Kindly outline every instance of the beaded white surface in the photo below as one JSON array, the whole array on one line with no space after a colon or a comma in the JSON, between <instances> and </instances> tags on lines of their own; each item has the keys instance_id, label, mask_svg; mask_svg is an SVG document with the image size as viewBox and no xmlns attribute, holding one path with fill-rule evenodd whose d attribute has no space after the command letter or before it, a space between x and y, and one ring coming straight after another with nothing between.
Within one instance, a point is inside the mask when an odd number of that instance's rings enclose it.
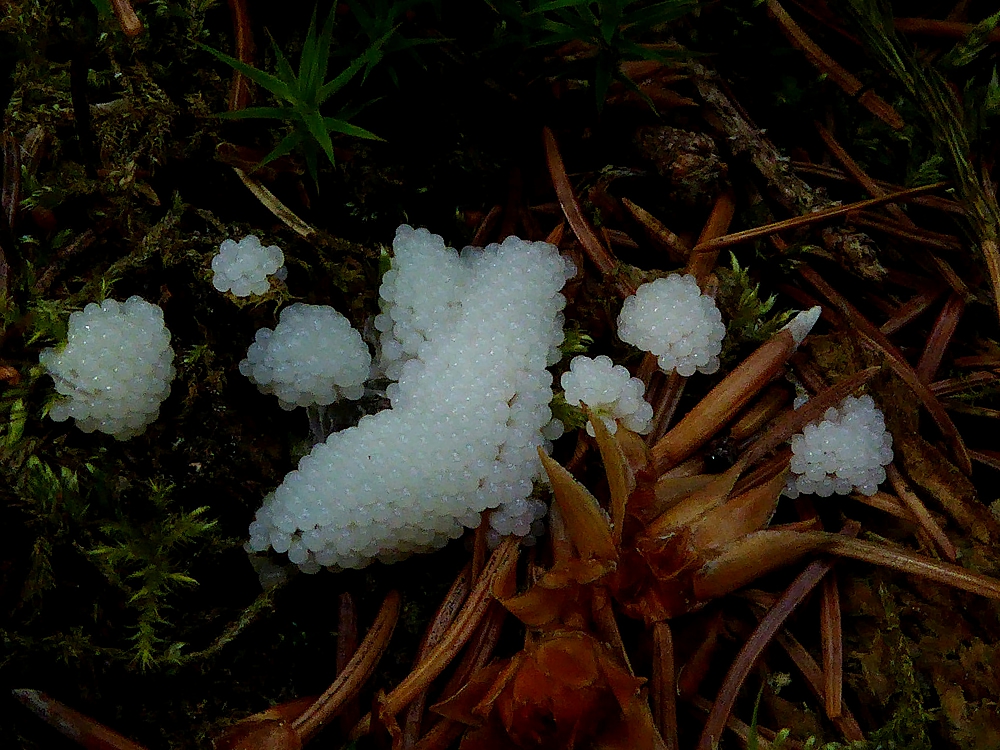
<instances>
[{"instance_id":1,"label":"beaded white surface","mask_svg":"<svg viewBox=\"0 0 1000 750\"><path fill-rule=\"evenodd\" d=\"M649 431L654 410L643 398L645 387L640 378L633 378L624 366L614 364L610 358L603 355L593 358L580 355L573 358L569 370L562 375L560 383L564 390L567 403L576 405L582 402L588 406L594 416L601 419L612 435L617 431L619 419L629 429L642 435ZM596 435L593 426L589 420L585 429L592 436Z\"/></svg>"},{"instance_id":2,"label":"beaded white surface","mask_svg":"<svg viewBox=\"0 0 1000 750\"><path fill-rule=\"evenodd\" d=\"M231 291L236 297L246 297L252 294L260 295L266 293L270 287L269 276L275 275L280 277L284 262L283 252L275 245L264 247L256 236L250 234L237 242L229 238L222 242L218 253L212 258L213 284L220 292Z\"/></svg>"},{"instance_id":3,"label":"beaded white surface","mask_svg":"<svg viewBox=\"0 0 1000 750\"><path fill-rule=\"evenodd\" d=\"M169 331L165 327L161 308L133 295L123 303L108 298L100 304L92 303L70 315L67 341L64 347L44 349L38 359L53 378L57 392L65 397L52 406L48 415L57 422L72 418L83 432L101 431L123 440L139 434L158 416L160 404L168 395L175 372Z\"/></svg>"},{"instance_id":4,"label":"beaded white surface","mask_svg":"<svg viewBox=\"0 0 1000 750\"><path fill-rule=\"evenodd\" d=\"M618 334L620 339L656 356L660 367L665 372L675 371L682 376L690 376L697 372L712 374L720 367L719 356L726 331L719 311L711 297L702 294L693 275L674 274L639 286L636 294L626 298L618 318Z\"/></svg>"},{"instance_id":5,"label":"beaded white surface","mask_svg":"<svg viewBox=\"0 0 1000 750\"><path fill-rule=\"evenodd\" d=\"M558 292L575 269L550 245L509 238L501 244L457 253L432 234L403 225L396 233L393 262L380 290L383 311L376 323L382 334L382 358L388 372L399 379L389 394L393 408L363 418L357 426L334 434L316 447L266 500L250 527L249 550L285 552L303 570L361 567L376 558L392 562L416 551L439 547L478 523L481 510L501 506L493 516L493 529L499 534L527 534L546 507L531 498L532 480L542 473L536 449L546 443L540 431L552 420L550 408L552 377L546 367L562 340L564 297Z\"/></svg>"},{"instance_id":6,"label":"beaded white surface","mask_svg":"<svg viewBox=\"0 0 1000 750\"><path fill-rule=\"evenodd\" d=\"M816 494L825 498L835 493L843 495L856 491L866 495L874 495L878 487L886 478L885 466L893 460L892 437L886 429L883 415L869 395L858 398L849 396L836 408L832 407L825 412L823 419L809 424L790 440L793 453L791 469L784 494L793 498L801 494Z\"/></svg>"},{"instance_id":7,"label":"beaded white surface","mask_svg":"<svg viewBox=\"0 0 1000 750\"><path fill-rule=\"evenodd\" d=\"M329 306L296 303L282 309L276 329L260 328L245 358L239 365L240 372L254 382L262 392L277 395L281 407L289 410L298 406L327 405L342 398L359 400L364 392L364 383L370 373L371 355L361 336L344 316Z\"/></svg>"}]
</instances>

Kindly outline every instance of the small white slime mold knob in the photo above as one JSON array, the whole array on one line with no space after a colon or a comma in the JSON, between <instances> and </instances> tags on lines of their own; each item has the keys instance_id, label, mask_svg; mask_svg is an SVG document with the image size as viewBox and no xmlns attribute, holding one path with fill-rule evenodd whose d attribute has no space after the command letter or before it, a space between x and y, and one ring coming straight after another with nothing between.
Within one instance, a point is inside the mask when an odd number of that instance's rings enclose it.
<instances>
[{"instance_id":1,"label":"small white slime mold knob","mask_svg":"<svg viewBox=\"0 0 1000 750\"><path fill-rule=\"evenodd\" d=\"M570 364L570 370L562 375L561 382L568 403L574 405L582 402L590 408L593 415L602 419L611 435L617 431L617 420L621 419L628 429L644 435L650 428L654 409L643 399L644 385L640 379L631 377L627 369L620 365L614 365L610 358L602 355L595 358L575 356ZM589 421L585 429L592 436L596 435L593 426Z\"/></svg>"},{"instance_id":2,"label":"small white slime mold knob","mask_svg":"<svg viewBox=\"0 0 1000 750\"><path fill-rule=\"evenodd\" d=\"M64 397L50 408L49 416L57 422L73 417L83 432L101 431L123 440L140 434L158 415L160 404L167 397L175 371L173 366L174 352L169 343L171 336L165 326L161 308L133 295L123 303L108 298L100 304L90 303L81 311L72 313L69 319L67 343L61 348L48 348L40 353L39 360L55 381L56 391Z\"/></svg>"},{"instance_id":3,"label":"small white slime mold knob","mask_svg":"<svg viewBox=\"0 0 1000 750\"><path fill-rule=\"evenodd\" d=\"M232 291L236 297L245 297L255 294L259 295L267 292L270 286L268 276L275 275L282 279L284 256L281 250L275 245L264 247L256 236L250 235L237 242L229 238L220 245L220 252L212 258L213 284L220 292Z\"/></svg>"},{"instance_id":4,"label":"small white slime mold knob","mask_svg":"<svg viewBox=\"0 0 1000 750\"><path fill-rule=\"evenodd\" d=\"M282 309L276 329L260 328L239 368L262 392L276 395L282 408L290 410L296 406L327 405L341 398L358 399L363 395L363 385L369 374L371 362L370 353L359 332L353 328L345 317L330 306L297 303Z\"/></svg>"},{"instance_id":5,"label":"small white slime mold knob","mask_svg":"<svg viewBox=\"0 0 1000 750\"><path fill-rule=\"evenodd\" d=\"M618 318L618 334L620 339L656 356L661 369L666 372L675 371L686 378L697 371L708 375L716 372L720 366L719 357L726 331L719 311L712 298L701 293L694 276L674 274L640 286L635 295L626 299Z\"/></svg>"},{"instance_id":6,"label":"small white slime mold knob","mask_svg":"<svg viewBox=\"0 0 1000 750\"><path fill-rule=\"evenodd\" d=\"M885 467L893 460L892 435L886 431L884 417L869 395L858 398L848 396L835 408L831 407L824 413L824 419L806 425L803 432L792 437L791 444L793 455L790 474L783 494L793 498L801 494L816 494L825 498L834 493L844 495L856 490L865 495L875 495L878 485L886 479Z\"/></svg>"}]
</instances>

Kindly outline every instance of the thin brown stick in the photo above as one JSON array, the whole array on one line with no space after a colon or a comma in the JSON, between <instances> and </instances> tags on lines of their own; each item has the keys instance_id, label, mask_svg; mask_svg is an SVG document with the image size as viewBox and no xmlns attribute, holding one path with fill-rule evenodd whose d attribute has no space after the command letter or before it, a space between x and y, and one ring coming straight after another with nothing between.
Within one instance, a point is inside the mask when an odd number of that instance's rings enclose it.
<instances>
[{"instance_id":1,"label":"thin brown stick","mask_svg":"<svg viewBox=\"0 0 1000 750\"><path fill-rule=\"evenodd\" d=\"M714 750L718 745L738 694L752 667L788 617L814 588L834 564L830 561L814 561L806 566L762 620L734 659L713 704L697 745L697 750Z\"/></svg>"},{"instance_id":2,"label":"thin brown stick","mask_svg":"<svg viewBox=\"0 0 1000 750\"><path fill-rule=\"evenodd\" d=\"M124 34L129 37L135 37L142 33L143 29L142 23L135 12L130 1L131 0L111 0L112 8Z\"/></svg>"},{"instance_id":3,"label":"thin brown stick","mask_svg":"<svg viewBox=\"0 0 1000 750\"><path fill-rule=\"evenodd\" d=\"M904 201L908 198L941 188L948 183L940 182L934 184L904 189L876 198L867 199L839 206L832 207L811 213L776 222L763 226L726 235L708 243L698 251L705 252L741 244L751 240L785 231L815 224L830 219L848 215L859 210L877 206L892 202Z\"/></svg>"},{"instance_id":4,"label":"thin brown stick","mask_svg":"<svg viewBox=\"0 0 1000 750\"><path fill-rule=\"evenodd\" d=\"M231 167L243 183L266 208L287 226L302 237L308 239L317 234L318 230L301 219L273 194L257 180L242 170L236 167Z\"/></svg>"},{"instance_id":5,"label":"thin brown stick","mask_svg":"<svg viewBox=\"0 0 1000 750\"><path fill-rule=\"evenodd\" d=\"M822 581L822 594L820 602L820 612L823 671L825 679L825 704L827 715L832 719L842 717L843 661L843 646L840 599L835 569L831 571Z\"/></svg>"},{"instance_id":6,"label":"thin brown stick","mask_svg":"<svg viewBox=\"0 0 1000 750\"><path fill-rule=\"evenodd\" d=\"M48 724L83 747L98 750L145 750L145 748L101 724L36 690L28 689L17 689L12 691L15 698Z\"/></svg>"},{"instance_id":7,"label":"thin brown stick","mask_svg":"<svg viewBox=\"0 0 1000 750\"><path fill-rule=\"evenodd\" d=\"M650 213L627 198L622 198L622 204L636 222L640 225L650 242L666 253L670 262L680 264L685 262L690 248L684 241L670 230Z\"/></svg>"},{"instance_id":8,"label":"thin brown stick","mask_svg":"<svg viewBox=\"0 0 1000 750\"><path fill-rule=\"evenodd\" d=\"M860 493L852 493L849 497L871 507L882 511L902 520L913 523L917 522L916 518L895 495L890 494L880 490L873 495L867 496Z\"/></svg>"},{"instance_id":9,"label":"thin brown stick","mask_svg":"<svg viewBox=\"0 0 1000 750\"><path fill-rule=\"evenodd\" d=\"M487 244L487 240L496 227L503 213L503 206L500 204L495 204L480 222L472 238L471 245L475 247L482 247Z\"/></svg>"},{"instance_id":10,"label":"thin brown stick","mask_svg":"<svg viewBox=\"0 0 1000 750\"><path fill-rule=\"evenodd\" d=\"M562 159L555 136L546 126L543 130L543 138L549 172L559 202L567 221L591 262L595 265L603 278L610 283L619 295L624 298L635 293L635 288L617 273L618 262L601 242L585 217L576 198Z\"/></svg>"},{"instance_id":11,"label":"thin brown stick","mask_svg":"<svg viewBox=\"0 0 1000 750\"><path fill-rule=\"evenodd\" d=\"M439 642L457 615L469 592L472 580L470 566L466 565L458 575L439 606L426 631L418 648L415 663L422 661ZM421 725L428 695L426 690L417 696L407 708L400 738L400 746L405 750L409 750L415 746L421 733Z\"/></svg>"},{"instance_id":12,"label":"thin brown stick","mask_svg":"<svg viewBox=\"0 0 1000 750\"><path fill-rule=\"evenodd\" d=\"M950 443L958 467L967 475L971 473L971 462L961 436L950 417L936 397L919 378L910 365L892 343L849 302L814 270L804 264L799 269L800 274L829 301L846 320L852 330L862 335L886 356L886 361L919 398L946 439Z\"/></svg>"},{"instance_id":13,"label":"thin brown stick","mask_svg":"<svg viewBox=\"0 0 1000 750\"><path fill-rule=\"evenodd\" d=\"M505 577L517 560L520 541L507 537L494 551L483 573L470 593L463 608L438 644L390 694L386 695L380 707L380 713L392 717L406 706L444 670L474 633L493 599L492 589L495 582Z\"/></svg>"},{"instance_id":14,"label":"thin brown stick","mask_svg":"<svg viewBox=\"0 0 1000 750\"><path fill-rule=\"evenodd\" d=\"M970 452L973 458L977 461L996 470L1000 470L1000 451L990 450L975 450Z\"/></svg>"},{"instance_id":15,"label":"thin brown stick","mask_svg":"<svg viewBox=\"0 0 1000 750\"><path fill-rule=\"evenodd\" d=\"M726 234L730 226L735 213L735 198L732 190L726 190L719 195L703 228L695 247L688 257L686 272L695 276L700 286L704 287L708 276L715 267L721 247L716 249L711 243Z\"/></svg>"},{"instance_id":16,"label":"thin brown stick","mask_svg":"<svg viewBox=\"0 0 1000 750\"><path fill-rule=\"evenodd\" d=\"M917 521L919 525L933 542L939 553L952 562L957 562L957 550L934 519L920 498L909 486L902 475L894 464L890 464L886 469L888 477L898 497Z\"/></svg>"},{"instance_id":17,"label":"thin brown stick","mask_svg":"<svg viewBox=\"0 0 1000 750\"><path fill-rule=\"evenodd\" d=\"M970 571L954 564L936 560L910 552L901 548L897 549L865 541L845 538L838 535L831 535L828 543L823 545L823 550L829 553L878 565L925 578L965 591L1000 601L1000 580ZM803 532L811 534L820 532Z\"/></svg>"},{"instance_id":18,"label":"thin brown stick","mask_svg":"<svg viewBox=\"0 0 1000 750\"><path fill-rule=\"evenodd\" d=\"M786 651L804 678L811 691L825 706L826 702L824 690L824 674L820 667L809 653L792 635L786 627L776 634L775 639ZM864 741L864 736L860 727L846 705L842 703L841 708L842 714L838 717L831 717L832 721L848 742Z\"/></svg>"},{"instance_id":19,"label":"thin brown stick","mask_svg":"<svg viewBox=\"0 0 1000 750\"><path fill-rule=\"evenodd\" d=\"M915 371L921 382L928 384L934 379L948 345L957 327L965 308L965 301L958 295L953 293L945 303L932 329Z\"/></svg>"},{"instance_id":20,"label":"thin brown stick","mask_svg":"<svg viewBox=\"0 0 1000 750\"><path fill-rule=\"evenodd\" d=\"M357 653L359 639L357 613L353 598L348 592L344 592L339 597L338 606L337 645L335 663L336 675L339 676L345 672L351 660ZM340 726L347 732L356 722L360 715L360 704L355 697L350 702L346 703L339 719Z\"/></svg>"},{"instance_id":21,"label":"thin brown stick","mask_svg":"<svg viewBox=\"0 0 1000 750\"><path fill-rule=\"evenodd\" d=\"M927 386L936 396L941 397L963 392L979 387L996 383L1000 378L1000 374L986 371L978 371L963 377L951 378L931 383Z\"/></svg>"},{"instance_id":22,"label":"thin brown stick","mask_svg":"<svg viewBox=\"0 0 1000 750\"><path fill-rule=\"evenodd\" d=\"M900 130L905 126L905 122L896 110L871 90L864 90L864 84L830 57L808 37L776 0L768 0L767 5L769 12L778 22L784 34L791 44L802 51L809 61L847 94L854 98L874 115L894 129Z\"/></svg>"},{"instance_id":23,"label":"thin brown stick","mask_svg":"<svg viewBox=\"0 0 1000 750\"><path fill-rule=\"evenodd\" d=\"M679 750L679 742L677 728L677 686L672 633L668 622L660 622L653 625L653 666L651 686L651 696L653 708L653 717L667 750Z\"/></svg>"},{"instance_id":24,"label":"thin brown stick","mask_svg":"<svg viewBox=\"0 0 1000 750\"><path fill-rule=\"evenodd\" d=\"M248 13L246 0L228 0L235 42L235 58L248 65L253 66L255 48L251 25ZM240 71L234 69L230 82L228 105L230 111L240 110L247 107L251 98L250 83Z\"/></svg>"},{"instance_id":25,"label":"thin brown stick","mask_svg":"<svg viewBox=\"0 0 1000 750\"><path fill-rule=\"evenodd\" d=\"M975 28L974 24L953 21L922 18L896 17L893 21L895 28L904 33L913 35L949 39L965 39ZM1000 42L1000 29L994 29L985 36L985 42Z\"/></svg>"},{"instance_id":26,"label":"thin brown stick","mask_svg":"<svg viewBox=\"0 0 1000 750\"><path fill-rule=\"evenodd\" d=\"M836 167L804 161L793 161L789 163L795 171L813 175L839 182L850 182L854 181L852 177ZM953 214L965 215L965 211L959 202L939 196L925 196L909 199L911 203ZM874 180L875 184L889 192L901 190L904 186L881 180Z\"/></svg>"},{"instance_id":27,"label":"thin brown stick","mask_svg":"<svg viewBox=\"0 0 1000 750\"><path fill-rule=\"evenodd\" d=\"M837 383L815 395L799 408L787 410L783 416L774 421L770 429L749 447L740 457L741 465L751 466L773 450L787 441L795 434L803 429L806 424L817 419L829 408L836 405L871 379L881 370L877 367L872 367L841 379Z\"/></svg>"},{"instance_id":28,"label":"thin brown stick","mask_svg":"<svg viewBox=\"0 0 1000 750\"><path fill-rule=\"evenodd\" d=\"M912 244L953 252L962 250L964 246L961 240L952 235L925 230L916 226L911 222L907 223L890 221L871 212L860 212L851 216L851 221L854 225L877 230Z\"/></svg>"},{"instance_id":29,"label":"thin brown stick","mask_svg":"<svg viewBox=\"0 0 1000 750\"><path fill-rule=\"evenodd\" d=\"M946 291L946 287L940 287L936 289L919 293L898 308L895 314L878 329L885 335L890 336L897 332L920 316Z\"/></svg>"},{"instance_id":30,"label":"thin brown stick","mask_svg":"<svg viewBox=\"0 0 1000 750\"><path fill-rule=\"evenodd\" d=\"M878 197L884 195L886 191L867 175L835 138L832 133L816 121L814 126L830 152L842 165L847 173L873 197ZM896 204L888 204L885 208L898 218L912 225L912 223Z\"/></svg>"},{"instance_id":31,"label":"thin brown stick","mask_svg":"<svg viewBox=\"0 0 1000 750\"><path fill-rule=\"evenodd\" d=\"M317 733L345 702L356 695L373 671L388 645L400 612L401 598L397 591L391 591L386 597L376 618L357 652L336 679L313 704L291 723L304 744Z\"/></svg>"}]
</instances>

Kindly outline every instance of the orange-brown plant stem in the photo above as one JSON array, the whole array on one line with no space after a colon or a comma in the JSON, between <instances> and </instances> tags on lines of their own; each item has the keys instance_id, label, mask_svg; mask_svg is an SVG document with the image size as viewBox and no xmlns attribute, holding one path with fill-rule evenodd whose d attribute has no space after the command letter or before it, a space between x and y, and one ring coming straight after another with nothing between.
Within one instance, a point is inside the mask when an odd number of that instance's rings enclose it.
<instances>
[{"instance_id":1,"label":"orange-brown plant stem","mask_svg":"<svg viewBox=\"0 0 1000 750\"><path fill-rule=\"evenodd\" d=\"M775 639L785 650L796 665L812 692L826 706L826 701L824 690L824 676L822 670L805 648L793 637L786 627L775 635ZM857 722L846 706L842 702L841 707L842 714L838 717L829 717L848 742L864 741L864 736Z\"/></svg>"},{"instance_id":2,"label":"orange-brown plant stem","mask_svg":"<svg viewBox=\"0 0 1000 750\"><path fill-rule=\"evenodd\" d=\"M759 724L752 730L749 725L737 717L731 714L726 723L726 729L730 730L738 739L743 747L749 747L752 735L756 735L759 746L769 748L775 742L778 733L774 730ZM706 714L710 713L712 705L710 701L701 696L693 696L690 701L693 706ZM791 738L785 738L779 746L784 750L806 750L805 745ZM770 743L765 746L763 742Z\"/></svg>"},{"instance_id":3,"label":"orange-brown plant stem","mask_svg":"<svg viewBox=\"0 0 1000 750\"><path fill-rule=\"evenodd\" d=\"M686 268L687 273L695 276L700 286L704 287L708 275L714 270L721 248L711 244L715 240L726 235L733 219L735 211L735 199L732 190L727 190L719 195L703 228L696 245L689 256Z\"/></svg>"},{"instance_id":4,"label":"orange-brown plant stem","mask_svg":"<svg viewBox=\"0 0 1000 750\"><path fill-rule=\"evenodd\" d=\"M841 611L839 589L835 570L831 570L822 582L822 595L820 603L821 640L822 644L823 669L825 680L825 704L827 715L831 718L839 718L842 714L843 660L843 649Z\"/></svg>"},{"instance_id":5,"label":"orange-brown plant stem","mask_svg":"<svg viewBox=\"0 0 1000 750\"><path fill-rule=\"evenodd\" d=\"M335 662L336 675L339 676L345 672L351 660L357 652L359 635L358 630L357 612L353 598L348 592L343 592L339 597L338 608L337 643ZM357 721L360 715L360 702L355 698L346 704L339 718L339 724L346 733Z\"/></svg>"},{"instance_id":6,"label":"orange-brown plant stem","mask_svg":"<svg viewBox=\"0 0 1000 750\"><path fill-rule=\"evenodd\" d=\"M384 716L393 716L406 706L442 672L474 633L493 599L492 591L494 583L504 578L516 563L520 540L506 538L494 551L486 567L467 599L462 609L438 644L395 689L385 696L379 710Z\"/></svg>"},{"instance_id":7,"label":"orange-brown plant stem","mask_svg":"<svg viewBox=\"0 0 1000 750\"><path fill-rule=\"evenodd\" d=\"M918 378L925 384L932 382L942 361L945 351L957 327L965 308L965 301L957 294L953 293L945 303L928 337L927 342L915 369Z\"/></svg>"},{"instance_id":8,"label":"orange-brown plant stem","mask_svg":"<svg viewBox=\"0 0 1000 750\"><path fill-rule=\"evenodd\" d=\"M584 216L575 195L560 154L554 133L546 126L543 130L543 139L550 176L559 202L567 221L588 257L594 264L602 276L623 299L635 293L635 288L617 273L618 262L601 242Z\"/></svg>"},{"instance_id":9,"label":"orange-brown plant stem","mask_svg":"<svg viewBox=\"0 0 1000 750\"><path fill-rule=\"evenodd\" d=\"M974 24L953 21L922 18L897 17L892 20L896 29L907 34L950 39L965 39L975 28ZM1000 42L1000 29L994 29L985 36L985 42Z\"/></svg>"},{"instance_id":10,"label":"orange-brown plant stem","mask_svg":"<svg viewBox=\"0 0 1000 750\"><path fill-rule=\"evenodd\" d=\"M942 286L934 289L920 292L898 308L895 314L878 329L885 335L890 336L897 332L920 316L946 291L947 287Z\"/></svg>"},{"instance_id":11,"label":"orange-brown plant stem","mask_svg":"<svg viewBox=\"0 0 1000 750\"><path fill-rule=\"evenodd\" d=\"M228 0L235 41L235 57L242 62L252 66L254 62L254 42L248 13L246 0ZM230 111L242 110L248 106L251 94L249 82L243 74L234 69L231 79L228 100L228 107Z\"/></svg>"},{"instance_id":12,"label":"orange-brown plant stem","mask_svg":"<svg viewBox=\"0 0 1000 750\"><path fill-rule=\"evenodd\" d=\"M111 0L112 8L124 34L129 37L135 37L142 33L143 29L142 23L135 12L130 0Z\"/></svg>"},{"instance_id":13,"label":"orange-brown plant stem","mask_svg":"<svg viewBox=\"0 0 1000 750\"><path fill-rule=\"evenodd\" d=\"M78 744L90 750L146 750L145 748L99 723L38 691L30 689L15 689L13 696L48 724Z\"/></svg>"},{"instance_id":14,"label":"orange-brown plant stem","mask_svg":"<svg viewBox=\"0 0 1000 750\"><path fill-rule=\"evenodd\" d=\"M293 722L292 726L304 744L320 730L345 702L356 696L373 671L388 645L400 612L401 597L397 591L391 591L386 597L376 618L359 648L344 670L321 696Z\"/></svg>"},{"instance_id":15,"label":"orange-brown plant stem","mask_svg":"<svg viewBox=\"0 0 1000 750\"><path fill-rule=\"evenodd\" d=\"M930 383L928 387L937 396L941 397L963 392L974 388L996 383L1000 378L1000 374L984 371L977 371L963 377L951 378Z\"/></svg>"},{"instance_id":16,"label":"orange-brown plant stem","mask_svg":"<svg viewBox=\"0 0 1000 750\"><path fill-rule=\"evenodd\" d=\"M651 694L653 709L653 717L667 750L679 750L679 743L677 727L677 686L672 633L668 622L658 622L653 625L653 663L651 687Z\"/></svg>"},{"instance_id":17,"label":"orange-brown plant stem","mask_svg":"<svg viewBox=\"0 0 1000 750\"><path fill-rule=\"evenodd\" d=\"M678 464L711 439L717 431L743 409L749 401L775 377L796 347L796 342L789 330L782 330L762 345L722 380L665 435L650 449L657 476Z\"/></svg>"},{"instance_id":18,"label":"orange-brown plant stem","mask_svg":"<svg viewBox=\"0 0 1000 750\"><path fill-rule=\"evenodd\" d=\"M706 244L699 251L707 252L744 243L757 238L779 233L786 230L809 226L830 219L846 215L859 210L894 202L905 201L911 197L935 190L947 185L947 181L901 190L876 198L868 199L826 209L723 236Z\"/></svg>"},{"instance_id":19,"label":"orange-brown plant stem","mask_svg":"<svg viewBox=\"0 0 1000 750\"><path fill-rule=\"evenodd\" d=\"M806 597L833 566L833 562L817 560L809 563L760 622L733 662L718 693L697 745L697 750L715 750L720 741L723 729L730 715L737 696L747 676L764 649L772 640L790 614ZM845 531L857 533L858 525L851 528L845 527Z\"/></svg>"},{"instance_id":20,"label":"orange-brown plant stem","mask_svg":"<svg viewBox=\"0 0 1000 750\"><path fill-rule=\"evenodd\" d=\"M419 645L415 661L418 665L439 642L457 615L471 587L470 565L462 569L439 606ZM407 708L399 744L405 750L409 750L415 746L420 734L420 730L427 698L427 691L423 690Z\"/></svg>"},{"instance_id":21,"label":"orange-brown plant stem","mask_svg":"<svg viewBox=\"0 0 1000 750\"><path fill-rule=\"evenodd\" d=\"M650 242L665 253L671 263L680 264L685 262L690 249L684 241L670 230L650 213L627 198L622 198L622 203L634 220L641 226Z\"/></svg>"},{"instance_id":22,"label":"orange-brown plant stem","mask_svg":"<svg viewBox=\"0 0 1000 750\"><path fill-rule=\"evenodd\" d=\"M967 475L971 473L971 462L961 436L950 417L936 397L919 378L911 366L891 342L849 302L813 269L804 264L798 269L803 278L825 297L844 318L851 328L869 341L886 356L887 362L923 403L937 426L951 446L958 467Z\"/></svg>"},{"instance_id":23,"label":"orange-brown plant stem","mask_svg":"<svg viewBox=\"0 0 1000 750\"><path fill-rule=\"evenodd\" d=\"M931 515L929 511L916 493L910 488L902 475L893 463L886 468L887 475L897 495L905 506L916 519L919 525L933 542L933 544L942 555L951 562L957 562L957 550L950 540Z\"/></svg>"},{"instance_id":24,"label":"orange-brown plant stem","mask_svg":"<svg viewBox=\"0 0 1000 750\"><path fill-rule=\"evenodd\" d=\"M850 97L855 98L874 115L894 129L900 130L905 126L905 122L895 109L871 90L864 90L864 84L830 57L814 42L802 30L776 0L767 0L767 6L770 13L778 23L789 42L804 53L809 62L838 86Z\"/></svg>"}]
</instances>

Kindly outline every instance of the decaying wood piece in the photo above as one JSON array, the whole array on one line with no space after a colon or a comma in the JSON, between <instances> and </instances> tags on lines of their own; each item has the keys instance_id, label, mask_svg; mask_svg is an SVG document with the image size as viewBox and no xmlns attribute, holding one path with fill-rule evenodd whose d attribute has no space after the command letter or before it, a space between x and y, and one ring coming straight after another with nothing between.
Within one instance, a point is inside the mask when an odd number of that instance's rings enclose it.
<instances>
[{"instance_id":1,"label":"decaying wood piece","mask_svg":"<svg viewBox=\"0 0 1000 750\"><path fill-rule=\"evenodd\" d=\"M699 94L711 110L728 147L735 156L749 159L765 180L770 196L792 215L804 215L836 204L822 197L794 173L789 160L781 155L773 144L734 105L717 81L718 76L700 63L690 62L690 67L695 74L694 81ZM879 262L870 238L866 234L835 227L827 227L819 232L825 248L850 270L865 278L880 281L886 271Z\"/></svg>"}]
</instances>

